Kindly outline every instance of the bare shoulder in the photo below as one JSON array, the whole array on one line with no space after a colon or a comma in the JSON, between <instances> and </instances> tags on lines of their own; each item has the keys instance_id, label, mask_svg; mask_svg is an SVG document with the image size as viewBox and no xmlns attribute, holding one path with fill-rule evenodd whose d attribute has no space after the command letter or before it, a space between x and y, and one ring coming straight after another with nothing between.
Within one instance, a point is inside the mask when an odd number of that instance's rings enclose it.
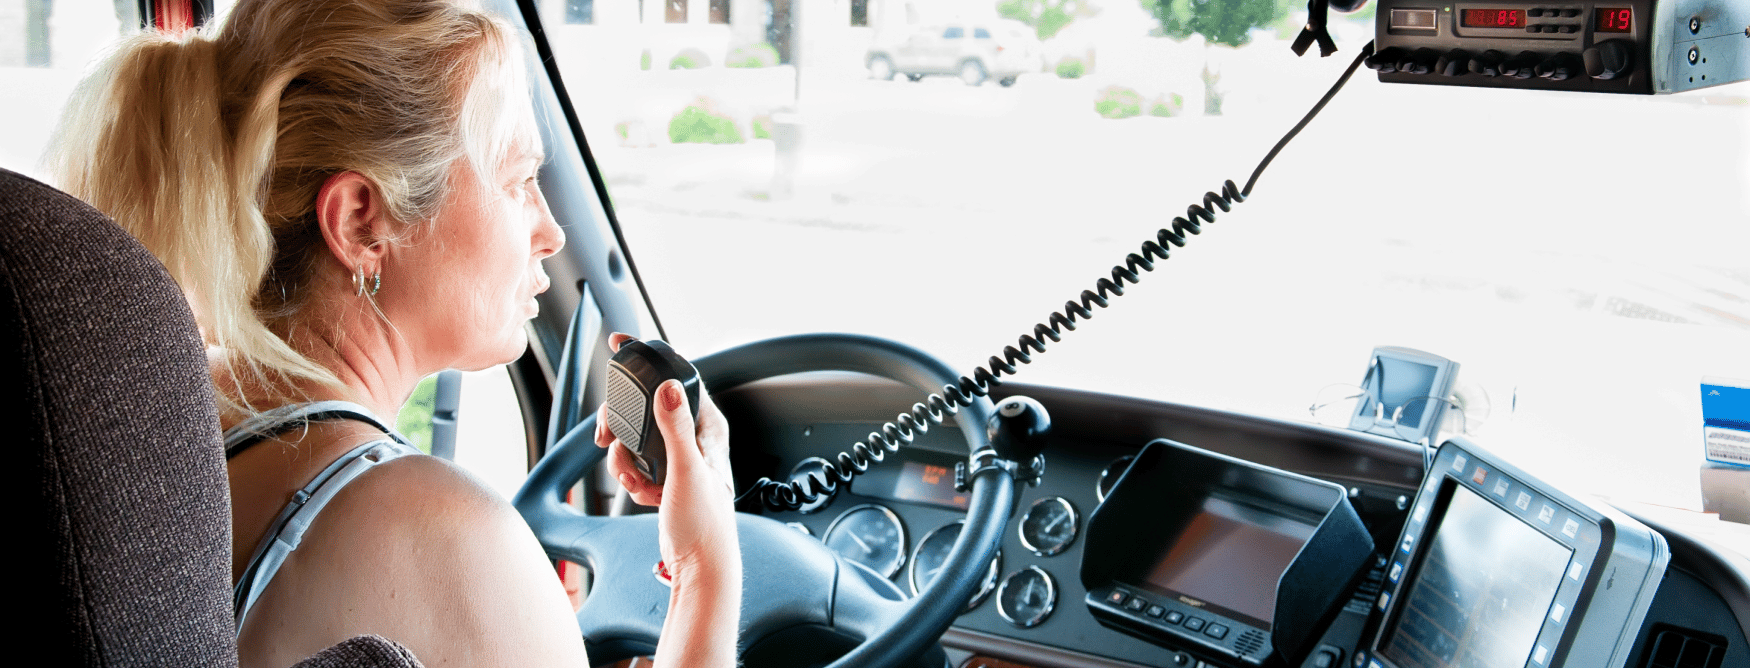
<instances>
[{"instance_id":1,"label":"bare shoulder","mask_svg":"<svg viewBox=\"0 0 1750 668\"><path fill-rule=\"evenodd\" d=\"M473 543L491 543L479 540L481 530L504 529L527 535L527 529L508 502L463 468L443 459L424 455L403 457L381 464L349 486L345 499L337 498L335 512L361 514L362 520L391 537L407 532L417 532L419 536L401 536L425 539L458 539Z\"/></svg>"},{"instance_id":2,"label":"bare shoulder","mask_svg":"<svg viewBox=\"0 0 1750 668\"><path fill-rule=\"evenodd\" d=\"M376 633L405 644L429 666L453 661L471 665L539 665L583 662L582 642L560 581L524 522L505 500L455 464L429 456L409 456L381 464L349 484L322 513L260 602L265 617L276 620L282 637L304 637L317 649L361 633ZM245 634L257 623L253 612Z\"/></svg>"}]
</instances>

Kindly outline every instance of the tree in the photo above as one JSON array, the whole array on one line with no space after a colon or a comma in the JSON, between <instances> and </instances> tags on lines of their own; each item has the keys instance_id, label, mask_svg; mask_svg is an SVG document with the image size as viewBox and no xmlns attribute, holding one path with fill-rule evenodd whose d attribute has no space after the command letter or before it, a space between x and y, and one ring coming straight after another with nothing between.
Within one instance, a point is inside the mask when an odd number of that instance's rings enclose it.
<instances>
[{"instance_id":1,"label":"tree","mask_svg":"<svg viewBox=\"0 0 1750 668\"><path fill-rule=\"evenodd\" d=\"M1251 32L1254 28L1269 26L1285 16L1294 3L1281 0L1141 0L1143 5L1160 21L1162 35L1176 39L1185 39L1194 34L1202 34L1208 43L1239 47L1249 42Z\"/></svg>"},{"instance_id":2,"label":"tree","mask_svg":"<svg viewBox=\"0 0 1750 668\"><path fill-rule=\"evenodd\" d=\"M1035 28L1038 38L1042 40L1051 38L1077 18L1092 16L1098 11L1086 0L998 0L997 11L1001 17L1020 21Z\"/></svg>"}]
</instances>

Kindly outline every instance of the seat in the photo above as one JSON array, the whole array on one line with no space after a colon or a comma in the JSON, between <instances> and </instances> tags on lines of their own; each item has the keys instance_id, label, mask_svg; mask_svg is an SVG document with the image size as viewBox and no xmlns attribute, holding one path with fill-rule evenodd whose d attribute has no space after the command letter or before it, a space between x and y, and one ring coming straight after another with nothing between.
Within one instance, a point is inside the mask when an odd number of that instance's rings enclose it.
<instances>
[{"instance_id":1,"label":"seat","mask_svg":"<svg viewBox=\"0 0 1750 668\"><path fill-rule=\"evenodd\" d=\"M24 525L12 550L25 555L13 578L23 583L15 635L50 664L95 666L237 666L231 595L231 524L227 480L214 399L198 331L183 296L160 263L114 222L79 200L19 174L0 169L0 381L19 392L0 409L13 454L23 455ZM300 667L420 665L407 649L380 637L362 635L298 663Z\"/></svg>"}]
</instances>

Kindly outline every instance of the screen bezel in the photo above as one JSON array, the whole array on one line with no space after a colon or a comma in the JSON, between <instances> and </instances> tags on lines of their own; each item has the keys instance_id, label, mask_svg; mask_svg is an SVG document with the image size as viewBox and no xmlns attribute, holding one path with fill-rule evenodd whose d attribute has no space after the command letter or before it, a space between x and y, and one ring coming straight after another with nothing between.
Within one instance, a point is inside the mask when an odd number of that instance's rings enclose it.
<instances>
[{"instance_id":1,"label":"screen bezel","mask_svg":"<svg viewBox=\"0 0 1750 668\"><path fill-rule=\"evenodd\" d=\"M1569 654L1582 619L1597 590L1611 532L1596 513L1584 511L1564 495L1510 467L1459 445L1459 440L1443 444L1411 510L1397 544L1393 546L1387 561L1387 580L1378 600L1371 608L1366 647L1375 664L1388 668L1404 668L1379 653L1396 629L1404 597L1419 574L1431 540L1444 517L1453 489L1462 484L1515 519L1573 551L1568 567L1581 570L1577 580L1565 574L1553 602L1563 602L1567 609L1556 636L1539 635L1538 640L1552 640L1547 661L1540 664L1528 661L1526 666L1562 666ZM1555 508L1555 516L1543 526L1533 519L1544 506ZM1566 538L1559 527L1570 518L1579 524L1574 536ZM1394 581L1390 576L1391 566L1402 562L1404 576ZM1518 495L1529 495L1527 507L1515 510Z\"/></svg>"}]
</instances>

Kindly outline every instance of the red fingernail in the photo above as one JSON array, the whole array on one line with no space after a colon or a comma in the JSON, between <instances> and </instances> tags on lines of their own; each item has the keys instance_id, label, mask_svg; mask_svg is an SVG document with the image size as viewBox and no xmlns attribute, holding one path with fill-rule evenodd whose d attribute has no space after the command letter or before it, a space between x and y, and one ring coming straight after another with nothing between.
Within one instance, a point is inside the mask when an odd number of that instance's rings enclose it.
<instances>
[{"instance_id":1,"label":"red fingernail","mask_svg":"<svg viewBox=\"0 0 1750 668\"><path fill-rule=\"evenodd\" d=\"M684 403L679 384L677 383L667 383L662 389L663 409L669 411L675 411L680 409Z\"/></svg>"}]
</instances>

